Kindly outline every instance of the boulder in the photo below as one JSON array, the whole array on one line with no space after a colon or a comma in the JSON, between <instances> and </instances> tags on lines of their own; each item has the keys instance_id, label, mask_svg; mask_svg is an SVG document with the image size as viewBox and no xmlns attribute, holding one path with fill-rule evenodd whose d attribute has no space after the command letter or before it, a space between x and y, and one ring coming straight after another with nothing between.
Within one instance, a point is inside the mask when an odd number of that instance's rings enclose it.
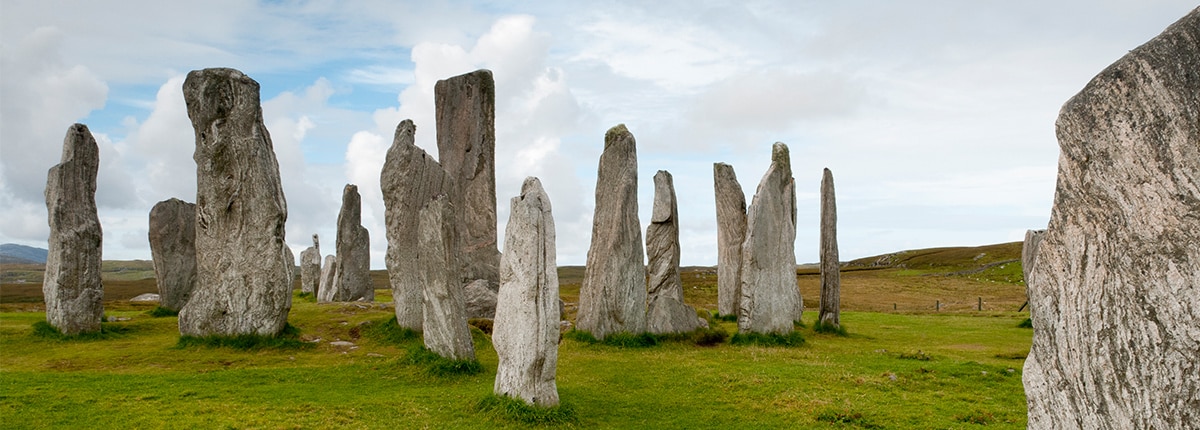
<instances>
[{"instance_id":1,"label":"boulder","mask_svg":"<svg viewBox=\"0 0 1200 430\"><path fill-rule=\"evenodd\" d=\"M649 262L648 307L646 320L648 332L658 334L691 332L701 326L701 322L694 308L684 303L682 283L679 272L680 256L678 211L672 176L667 171L659 170L654 177L655 190L651 223L646 230L646 251Z\"/></svg>"},{"instance_id":2,"label":"boulder","mask_svg":"<svg viewBox=\"0 0 1200 430\"><path fill-rule=\"evenodd\" d=\"M181 310L190 298L196 281L195 212L195 204L173 198L156 203L150 211L148 235L156 281L160 298L160 307L177 312Z\"/></svg>"},{"instance_id":3,"label":"boulder","mask_svg":"<svg viewBox=\"0 0 1200 430\"><path fill-rule=\"evenodd\" d=\"M746 232L746 206L745 195L732 166L724 163L714 163L714 183L718 237L718 312L723 315L737 315L740 309L742 249Z\"/></svg>"},{"instance_id":4,"label":"boulder","mask_svg":"<svg viewBox=\"0 0 1200 430\"><path fill-rule=\"evenodd\" d=\"M318 303L327 303L333 301L333 295L336 290L337 279L336 274L337 260L336 255L327 255L324 260L321 271L320 283L316 294Z\"/></svg>"},{"instance_id":5,"label":"boulder","mask_svg":"<svg viewBox=\"0 0 1200 430\"><path fill-rule=\"evenodd\" d=\"M1038 246L1028 287L1034 336L1023 374L1030 429L1196 428L1200 420L1200 380L1197 376L1200 353L1200 184L1200 11L1199 7L1148 42L1130 52L1096 76L1062 107L1056 125L1060 151L1056 194L1047 230Z\"/></svg>"},{"instance_id":6,"label":"boulder","mask_svg":"<svg viewBox=\"0 0 1200 430\"><path fill-rule=\"evenodd\" d=\"M467 320L463 288L460 282L461 267L454 213L455 209L446 195L440 195L419 212L419 275L424 286L423 301L423 337L425 347L443 357L455 360L475 360L475 353Z\"/></svg>"},{"instance_id":7,"label":"boulder","mask_svg":"<svg viewBox=\"0 0 1200 430\"><path fill-rule=\"evenodd\" d=\"M551 204L538 179L532 177L525 179L520 196L511 199L510 215L506 228L505 251L501 258L500 269L501 284L493 329L492 340L499 359L494 387L495 394L524 400L528 404L549 407L559 404L556 382L557 355L560 330L555 231Z\"/></svg>"},{"instance_id":8,"label":"boulder","mask_svg":"<svg viewBox=\"0 0 1200 430\"><path fill-rule=\"evenodd\" d=\"M44 192L50 231L43 283L43 290L47 322L65 334L70 335L99 331L103 312L103 287L101 279L102 232L95 201L99 163L99 147L85 124L73 124L68 130L64 139L61 162L48 170L47 184Z\"/></svg>"},{"instance_id":9,"label":"boulder","mask_svg":"<svg viewBox=\"0 0 1200 430\"><path fill-rule=\"evenodd\" d=\"M161 298L159 294L153 293L143 293L128 300L131 302L136 302L140 303L147 302L161 302Z\"/></svg>"},{"instance_id":10,"label":"boulder","mask_svg":"<svg viewBox=\"0 0 1200 430\"><path fill-rule=\"evenodd\" d=\"M336 243L337 261L335 268L335 280L329 297L330 302L374 301L374 289L370 276L370 249L369 234L366 228L361 225L361 198L356 185L348 184L343 189L343 203L339 213Z\"/></svg>"},{"instance_id":11,"label":"boulder","mask_svg":"<svg viewBox=\"0 0 1200 430\"><path fill-rule=\"evenodd\" d=\"M738 321L739 332L769 333L784 334L794 330L793 322L801 320L802 302L796 279L796 266L794 249L796 214L794 180L791 169L789 151L784 143L774 143L772 150L772 161L760 182L747 213L747 233L743 248L743 254L740 311Z\"/></svg>"},{"instance_id":12,"label":"boulder","mask_svg":"<svg viewBox=\"0 0 1200 430\"><path fill-rule=\"evenodd\" d=\"M464 287L464 294L467 318L481 318L494 319L497 303L497 291L498 285L494 285L484 279L479 279L471 282Z\"/></svg>"},{"instance_id":13,"label":"boulder","mask_svg":"<svg viewBox=\"0 0 1200 430\"><path fill-rule=\"evenodd\" d=\"M831 171L827 167L823 172L820 190L821 203L820 208L820 278L821 284L818 319L820 324L832 327L840 327L840 264L837 239L837 217L835 193L833 178Z\"/></svg>"},{"instance_id":14,"label":"boulder","mask_svg":"<svg viewBox=\"0 0 1200 430\"><path fill-rule=\"evenodd\" d=\"M322 259L319 246L319 238L317 234L312 234L313 246L305 249L300 256L301 288L301 292L316 295L320 286L320 282L322 263Z\"/></svg>"}]
</instances>

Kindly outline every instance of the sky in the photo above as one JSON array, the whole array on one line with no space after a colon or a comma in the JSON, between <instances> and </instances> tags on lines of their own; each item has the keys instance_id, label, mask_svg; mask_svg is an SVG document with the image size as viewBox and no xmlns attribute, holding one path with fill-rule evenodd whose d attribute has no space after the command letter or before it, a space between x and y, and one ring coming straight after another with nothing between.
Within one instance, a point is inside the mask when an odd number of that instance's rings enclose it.
<instances>
[{"instance_id":1,"label":"sky","mask_svg":"<svg viewBox=\"0 0 1200 430\"><path fill-rule=\"evenodd\" d=\"M526 176L539 176L553 204L559 265L584 265L590 238L598 162L606 129L624 123L637 139L640 217L643 231L650 218L655 171L667 170L674 176L680 216L681 261L685 265L715 265L717 252L712 163L733 164L749 203L769 162L773 142L789 145L797 195L796 260L817 262L821 169L831 168L836 183L840 256L846 260L917 248L981 245L1021 240L1026 229L1045 228L1051 211L1059 150L1053 129L1059 108L1097 73L1196 7L1186 1L728 1L571 1L537 2L448 1L188 1L128 0L120 2L0 0L0 242L45 247L49 232L43 195L47 170L59 161L67 128L77 121L88 125L102 149L97 195L105 259L150 259L147 231L149 208L171 197L195 202L194 136L180 89L188 71L211 67L236 67L260 83L264 119L274 145L288 208L286 239L297 256L317 232L331 253L343 185L357 184L362 195L363 224L371 233L372 268L383 268L386 248L379 174L396 125L405 118L417 123L416 144L436 157L433 88L438 80L486 67L496 79L496 170L499 243L503 244L510 203Z\"/></svg>"}]
</instances>

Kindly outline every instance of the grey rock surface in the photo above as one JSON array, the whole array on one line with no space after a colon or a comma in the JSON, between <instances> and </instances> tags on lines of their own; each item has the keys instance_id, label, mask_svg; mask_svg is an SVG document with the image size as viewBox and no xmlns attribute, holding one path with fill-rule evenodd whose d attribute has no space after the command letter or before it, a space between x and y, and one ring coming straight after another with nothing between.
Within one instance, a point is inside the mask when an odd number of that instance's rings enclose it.
<instances>
[{"instance_id":1,"label":"grey rock surface","mask_svg":"<svg viewBox=\"0 0 1200 430\"><path fill-rule=\"evenodd\" d=\"M555 231L551 203L537 178L530 177L525 180L520 195L511 200L510 216L505 231L505 252L501 258L501 284L492 337L499 360L494 387L495 394L521 399L530 405L554 406L560 403L556 385L557 356L560 325L559 283L557 275Z\"/></svg>"},{"instance_id":2,"label":"grey rock surface","mask_svg":"<svg viewBox=\"0 0 1200 430\"><path fill-rule=\"evenodd\" d=\"M411 120L404 120L397 126L393 142L388 151L381 173L381 185L385 207L386 232L388 243L386 261L398 325L417 331L422 330L423 312L423 286L419 278L418 247L419 211L437 195L453 193L456 189L452 178L436 161L423 150L415 145L415 126Z\"/></svg>"},{"instance_id":3,"label":"grey rock surface","mask_svg":"<svg viewBox=\"0 0 1200 430\"><path fill-rule=\"evenodd\" d=\"M322 258L319 245L319 238L317 234L312 234L313 245L301 252L300 259L301 292L316 295L320 287L320 283L322 264Z\"/></svg>"},{"instance_id":4,"label":"grey rock surface","mask_svg":"<svg viewBox=\"0 0 1200 430\"><path fill-rule=\"evenodd\" d=\"M701 326L701 322L694 308L684 303L682 283L679 272L680 256L678 207L671 174L661 169L654 177L655 189L651 222L646 230L646 251L649 263L647 326L647 332L658 334L691 332Z\"/></svg>"},{"instance_id":5,"label":"grey rock surface","mask_svg":"<svg viewBox=\"0 0 1200 430\"><path fill-rule=\"evenodd\" d=\"M335 280L328 300L337 302L360 301L374 301L374 288L370 276L370 249L369 234L366 228L361 225L361 198L356 185L348 184L344 187L342 206L339 213L336 243L337 261L335 268Z\"/></svg>"},{"instance_id":6,"label":"grey rock surface","mask_svg":"<svg viewBox=\"0 0 1200 430\"><path fill-rule=\"evenodd\" d=\"M732 166L724 163L714 163L714 183L718 237L718 312L723 315L737 315L740 310L742 249L746 233L746 201L744 193Z\"/></svg>"},{"instance_id":7,"label":"grey rock surface","mask_svg":"<svg viewBox=\"0 0 1200 430\"><path fill-rule=\"evenodd\" d=\"M173 198L159 202L153 206L149 215L149 223L148 236L160 300L160 307L179 312L189 300L196 281L195 204Z\"/></svg>"},{"instance_id":8,"label":"grey rock surface","mask_svg":"<svg viewBox=\"0 0 1200 430\"><path fill-rule=\"evenodd\" d=\"M1027 286L1031 283L1032 272L1036 264L1037 251L1045 234L1046 230L1027 230L1022 249L1022 258L1023 276Z\"/></svg>"},{"instance_id":9,"label":"grey rock surface","mask_svg":"<svg viewBox=\"0 0 1200 430\"><path fill-rule=\"evenodd\" d=\"M250 334L275 335L284 330L291 305L293 280L288 277L290 265L284 243L287 207L279 176L279 170L269 133L263 123L258 83L237 70L218 68L190 71L183 85L184 98L196 138L194 157L197 166L196 235L197 276L191 299L179 314L180 334L193 336Z\"/></svg>"},{"instance_id":10,"label":"grey rock surface","mask_svg":"<svg viewBox=\"0 0 1200 430\"><path fill-rule=\"evenodd\" d=\"M160 302L161 298L159 294L153 293L144 293L130 299L129 302Z\"/></svg>"},{"instance_id":11,"label":"grey rock surface","mask_svg":"<svg viewBox=\"0 0 1200 430\"><path fill-rule=\"evenodd\" d=\"M820 190L821 205L820 210L820 243L819 247L820 263L820 279L821 285L819 305L818 321L827 326L840 327L840 264L837 237L837 217L835 188L831 171L827 167L823 172Z\"/></svg>"},{"instance_id":12,"label":"grey rock surface","mask_svg":"<svg viewBox=\"0 0 1200 430\"><path fill-rule=\"evenodd\" d=\"M739 332L786 334L794 330L793 322L801 319L802 301L796 279L796 266L794 249L796 216L795 191L788 148L784 143L774 143L772 150L772 161L758 186L747 214L747 233L743 248L743 254L740 310L738 320Z\"/></svg>"},{"instance_id":13,"label":"grey rock surface","mask_svg":"<svg viewBox=\"0 0 1200 430\"><path fill-rule=\"evenodd\" d=\"M49 169L47 183L44 193L50 231L43 283L43 290L47 322L65 334L70 335L99 331L103 312L103 287L101 279L102 233L95 200L99 162L99 147L86 125L74 124L68 129L64 139L61 162Z\"/></svg>"},{"instance_id":14,"label":"grey rock surface","mask_svg":"<svg viewBox=\"0 0 1200 430\"><path fill-rule=\"evenodd\" d=\"M1200 11L1198 7L1153 39L1130 52L1096 76L1062 107L1056 125L1060 154L1056 194L1048 228L1038 248L1028 288L1034 337L1023 373L1030 429L1200 428L1200 247Z\"/></svg>"},{"instance_id":15,"label":"grey rock surface","mask_svg":"<svg viewBox=\"0 0 1200 430\"><path fill-rule=\"evenodd\" d=\"M333 301L333 295L336 290L337 279L336 274L337 260L336 255L331 254L325 257L321 271L320 283L316 294L318 303L328 303Z\"/></svg>"},{"instance_id":16,"label":"grey rock surface","mask_svg":"<svg viewBox=\"0 0 1200 430\"><path fill-rule=\"evenodd\" d=\"M438 155L440 164L455 180L459 190L449 195L454 206L459 209L456 214L463 266L460 278L464 285L474 279L485 279L494 284L498 283L499 252L497 246L497 221L495 177L495 86L492 71L479 70L439 81L435 85L435 97Z\"/></svg>"},{"instance_id":17,"label":"grey rock surface","mask_svg":"<svg viewBox=\"0 0 1200 430\"><path fill-rule=\"evenodd\" d=\"M425 347L443 357L455 360L475 360L475 354L467 320L463 287L460 281L461 267L454 213L455 209L447 196L441 195L431 201L419 214L419 275L424 286L423 301L423 337Z\"/></svg>"},{"instance_id":18,"label":"grey rock surface","mask_svg":"<svg viewBox=\"0 0 1200 430\"><path fill-rule=\"evenodd\" d=\"M464 294L467 318L481 318L494 319L497 305L498 285L492 284L484 279L477 279L467 284L464 288Z\"/></svg>"},{"instance_id":19,"label":"grey rock surface","mask_svg":"<svg viewBox=\"0 0 1200 430\"><path fill-rule=\"evenodd\" d=\"M620 332L641 333L646 331L646 280L642 239L638 216L637 193L637 166L636 143L633 136L622 123L608 130L605 137L605 148L599 161L592 234L584 278L581 285L579 311L577 317L577 329L588 332L601 341L610 334Z\"/></svg>"}]
</instances>

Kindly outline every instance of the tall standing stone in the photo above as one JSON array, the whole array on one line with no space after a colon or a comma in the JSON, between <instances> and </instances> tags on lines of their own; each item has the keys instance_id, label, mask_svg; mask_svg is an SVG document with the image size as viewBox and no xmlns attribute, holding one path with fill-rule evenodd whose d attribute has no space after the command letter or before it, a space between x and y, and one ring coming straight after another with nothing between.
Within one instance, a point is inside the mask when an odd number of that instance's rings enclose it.
<instances>
[{"instance_id":1,"label":"tall standing stone","mask_svg":"<svg viewBox=\"0 0 1200 430\"><path fill-rule=\"evenodd\" d=\"M801 319L802 301L796 280L796 268L794 248L796 213L794 179L792 175L788 147L782 143L774 143L772 150L772 161L758 186L747 214L747 233L743 248L743 254L740 310L738 324L740 332L770 333L783 334L793 331L793 322Z\"/></svg>"},{"instance_id":2,"label":"tall standing stone","mask_svg":"<svg viewBox=\"0 0 1200 430\"><path fill-rule=\"evenodd\" d=\"M334 293L336 291L337 277L336 278L337 256L332 254L325 257L320 274L320 281L318 289L316 293L318 303L325 303L332 302Z\"/></svg>"},{"instance_id":3,"label":"tall standing stone","mask_svg":"<svg viewBox=\"0 0 1200 430\"><path fill-rule=\"evenodd\" d=\"M1200 11L1198 7L1153 39L1130 52L1103 71L1062 106L1056 125L1061 150L1055 199L1047 230L1038 248L1028 288L1034 337L1023 373L1030 429L1182 429L1200 426L1200 276Z\"/></svg>"},{"instance_id":4,"label":"tall standing stone","mask_svg":"<svg viewBox=\"0 0 1200 430\"><path fill-rule=\"evenodd\" d=\"M732 166L724 163L714 163L714 183L718 237L718 312L723 315L737 315L740 311L742 248L745 239L747 222L745 195Z\"/></svg>"},{"instance_id":5,"label":"tall standing stone","mask_svg":"<svg viewBox=\"0 0 1200 430\"><path fill-rule=\"evenodd\" d=\"M321 273L322 261L319 245L319 238L317 234L312 234L313 245L303 250L300 257L301 285L301 292L309 294L316 295L319 289Z\"/></svg>"},{"instance_id":6,"label":"tall standing stone","mask_svg":"<svg viewBox=\"0 0 1200 430\"><path fill-rule=\"evenodd\" d=\"M99 147L85 124L74 124L67 130L60 163L49 169L47 183L44 193L50 230L48 254L45 267L43 286L47 322L65 334L70 335L99 331L103 312L103 287L101 279L102 232L95 201L99 163Z\"/></svg>"},{"instance_id":7,"label":"tall standing stone","mask_svg":"<svg viewBox=\"0 0 1200 430\"><path fill-rule=\"evenodd\" d=\"M462 285L477 279L485 279L493 285L498 283L499 252L497 246L497 228L495 176L495 88L491 70L479 70L439 81L435 84L435 97L437 140L440 164L456 181L459 191L449 195L454 206L459 209L455 215L459 226L460 248L463 259L463 269L460 273Z\"/></svg>"},{"instance_id":8,"label":"tall standing stone","mask_svg":"<svg viewBox=\"0 0 1200 430\"><path fill-rule=\"evenodd\" d=\"M1044 236L1046 231L1047 230L1027 230L1022 249L1022 257L1023 276L1027 285L1029 285L1033 269L1036 263L1037 251Z\"/></svg>"},{"instance_id":9,"label":"tall standing stone","mask_svg":"<svg viewBox=\"0 0 1200 430\"><path fill-rule=\"evenodd\" d=\"M419 275L424 286L423 317L423 336L425 347L443 357L455 360L475 360L475 354L466 315L464 294L460 278L461 265L457 237L457 226L454 218L455 208L446 195L440 195L419 212Z\"/></svg>"},{"instance_id":10,"label":"tall standing stone","mask_svg":"<svg viewBox=\"0 0 1200 430\"><path fill-rule=\"evenodd\" d=\"M388 243L386 261L395 307L395 312L399 326L418 331L422 330L423 312L423 287L419 276L420 266L418 262L418 236L419 214L422 208L436 196L454 192L453 180L440 164L415 144L415 126L412 121L406 119L397 126L392 144L387 153L380 180L385 207L386 232Z\"/></svg>"},{"instance_id":11,"label":"tall standing stone","mask_svg":"<svg viewBox=\"0 0 1200 430\"><path fill-rule=\"evenodd\" d=\"M287 207L280 181L278 166L269 134L263 123L258 83L237 70L217 68L189 72L183 86L184 97L196 137L194 159L197 165L196 234L197 276L192 298L179 314L180 334L193 336L254 334L275 335L284 329L291 306L292 288L284 240Z\"/></svg>"},{"instance_id":12,"label":"tall standing stone","mask_svg":"<svg viewBox=\"0 0 1200 430\"><path fill-rule=\"evenodd\" d=\"M577 318L577 328L590 333L601 340L610 334L620 332L641 333L646 331L646 281L642 240L638 216L637 197L637 167L636 144L633 136L622 123L608 130L605 137L605 148L600 158L595 197L592 237L580 293L580 306Z\"/></svg>"},{"instance_id":13,"label":"tall standing stone","mask_svg":"<svg viewBox=\"0 0 1200 430\"><path fill-rule=\"evenodd\" d=\"M532 177L525 179L520 196L511 199L510 217L506 228L505 251L501 258L500 269L501 283L492 337L499 361L494 387L495 394L521 399L530 404L549 407L559 404L556 382L556 375L560 312L558 294L559 287L556 262L556 236L551 204L538 179Z\"/></svg>"},{"instance_id":14,"label":"tall standing stone","mask_svg":"<svg viewBox=\"0 0 1200 430\"><path fill-rule=\"evenodd\" d=\"M196 223L195 204L173 198L156 203L149 215L148 237L160 300L160 307L179 312L189 300L196 282L196 264L195 227Z\"/></svg>"},{"instance_id":15,"label":"tall standing stone","mask_svg":"<svg viewBox=\"0 0 1200 430\"><path fill-rule=\"evenodd\" d=\"M374 301L374 289L370 276L370 249L369 234L366 228L361 225L361 198L356 185L348 184L344 187L342 207L339 213L336 243L337 261L335 268L335 280L328 300L337 302L356 301Z\"/></svg>"},{"instance_id":16,"label":"tall standing stone","mask_svg":"<svg viewBox=\"0 0 1200 430\"><path fill-rule=\"evenodd\" d=\"M654 177L655 191L651 222L646 231L646 251L649 262L648 306L647 315L647 331L658 334L690 332L700 327L702 323L694 309L683 301L683 287L679 271L680 255L678 210L672 175L668 172L660 169Z\"/></svg>"},{"instance_id":17,"label":"tall standing stone","mask_svg":"<svg viewBox=\"0 0 1200 430\"><path fill-rule=\"evenodd\" d=\"M820 245L820 270L821 292L819 304L818 323L829 327L840 328L840 264L837 239L837 215L834 183L831 171L827 168L823 171L820 196L821 200Z\"/></svg>"}]
</instances>

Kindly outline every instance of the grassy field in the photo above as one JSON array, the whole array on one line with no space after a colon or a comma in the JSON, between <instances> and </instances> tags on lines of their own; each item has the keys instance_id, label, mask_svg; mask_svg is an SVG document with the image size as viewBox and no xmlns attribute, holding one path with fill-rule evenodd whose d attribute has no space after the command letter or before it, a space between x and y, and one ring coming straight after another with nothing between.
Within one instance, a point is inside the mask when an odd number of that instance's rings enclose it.
<instances>
[{"instance_id":1,"label":"grassy field","mask_svg":"<svg viewBox=\"0 0 1200 430\"><path fill-rule=\"evenodd\" d=\"M559 394L574 416L574 428L1025 428L1025 406L1020 374L1032 332L1016 326L1028 315L1015 311L1025 301L1019 263L1011 263L1012 248L992 247L895 254L886 265L875 260L848 264L843 275L843 320L849 336L825 335L804 327L805 345L787 348L719 344L708 348L675 341L644 348L623 348L564 339L560 345L558 369ZM105 324L113 333L99 340L61 340L34 335L33 325L45 318L33 302L13 302L7 281L0 292L0 427L9 428L519 428L530 427L476 407L491 391L497 360L486 333L476 331L476 348L484 370L481 374L436 377L406 360L406 354L420 340L393 341L370 335L391 316L385 276L375 276L379 302L374 304L318 304L297 296L289 320L309 347L253 350L178 346L177 318L149 316L149 307L106 296L106 314L128 320ZM687 301L700 309L716 310L715 272L710 268L689 268L684 274ZM582 270L568 267L560 269L563 297L573 318ZM802 269L797 276L810 310L815 306L817 276ZM737 330L734 323L717 323L731 334ZM811 327L816 313L806 311L805 322ZM952 305L934 313L934 301ZM354 347L330 345L337 340L353 342ZM984 311L977 311L978 297L984 297Z\"/></svg>"}]
</instances>

